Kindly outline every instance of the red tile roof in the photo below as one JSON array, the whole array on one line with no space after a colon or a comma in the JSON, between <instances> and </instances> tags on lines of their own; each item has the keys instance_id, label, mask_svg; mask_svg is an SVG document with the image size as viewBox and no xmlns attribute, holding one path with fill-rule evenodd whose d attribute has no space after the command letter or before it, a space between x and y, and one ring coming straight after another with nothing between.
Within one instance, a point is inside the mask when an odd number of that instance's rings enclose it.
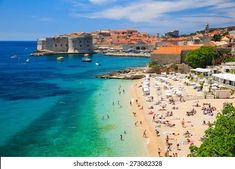
<instances>
[{"instance_id":1,"label":"red tile roof","mask_svg":"<svg viewBox=\"0 0 235 169\"><path fill-rule=\"evenodd\" d=\"M171 55L175 54L180 55L182 51L186 51L193 50L200 48L200 46L170 46L166 47L160 47L160 48L153 51L152 54L170 54L168 55L173 54Z\"/></svg>"}]
</instances>

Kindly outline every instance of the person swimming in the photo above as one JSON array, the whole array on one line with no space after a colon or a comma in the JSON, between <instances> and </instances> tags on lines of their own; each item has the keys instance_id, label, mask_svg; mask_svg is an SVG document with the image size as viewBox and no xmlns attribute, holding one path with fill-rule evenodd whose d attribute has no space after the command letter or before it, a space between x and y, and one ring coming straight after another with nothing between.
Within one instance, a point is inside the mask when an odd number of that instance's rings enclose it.
<instances>
[{"instance_id":1,"label":"person swimming","mask_svg":"<svg viewBox=\"0 0 235 169\"><path fill-rule=\"evenodd\" d=\"M123 135L121 133L120 136L120 140L123 141L125 141L123 139Z\"/></svg>"}]
</instances>

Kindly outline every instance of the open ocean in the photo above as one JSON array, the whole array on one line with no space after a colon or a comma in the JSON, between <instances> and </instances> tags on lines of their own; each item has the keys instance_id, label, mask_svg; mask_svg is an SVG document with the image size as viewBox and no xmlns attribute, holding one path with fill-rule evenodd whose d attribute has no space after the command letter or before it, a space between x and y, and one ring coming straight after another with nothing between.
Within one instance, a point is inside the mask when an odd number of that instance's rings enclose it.
<instances>
[{"instance_id":1,"label":"open ocean","mask_svg":"<svg viewBox=\"0 0 235 169\"><path fill-rule=\"evenodd\" d=\"M134 127L134 120L129 105L129 101L130 97L127 93L120 96L118 93L118 86L127 89L132 82L119 80L104 80L95 78L96 75L115 70L123 69L128 67L143 66L148 62L148 58L110 57L97 54L91 56L93 61L92 63L81 62L82 55L66 55L63 62L58 62L55 56L49 56L31 57L30 55L36 48L36 42L0 42L0 156L60 156L64 157L73 156L144 156L148 155L146 145L138 129ZM120 134L124 135L124 141L120 141ZM116 106L119 100L123 108ZM102 66L95 66L96 62L102 63ZM127 135L123 134L123 130L127 130ZM112 101L116 103L112 107ZM25 61L29 59L28 63Z\"/></svg>"}]
</instances>

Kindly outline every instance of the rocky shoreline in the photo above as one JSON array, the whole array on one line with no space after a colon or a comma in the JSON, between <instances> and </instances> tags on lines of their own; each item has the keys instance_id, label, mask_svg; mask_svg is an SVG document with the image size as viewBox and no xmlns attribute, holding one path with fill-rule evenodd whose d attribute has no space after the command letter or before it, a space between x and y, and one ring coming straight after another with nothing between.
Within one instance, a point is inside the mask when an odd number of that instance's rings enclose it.
<instances>
[{"instance_id":1,"label":"rocky shoreline","mask_svg":"<svg viewBox=\"0 0 235 169\"><path fill-rule=\"evenodd\" d=\"M127 57L144 57L149 58L151 56L150 53L132 53L118 52L107 52L109 53L104 53L104 55L108 56L112 56Z\"/></svg>"},{"instance_id":2,"label":"rocky shoreline","mask_svg":"<svg viewBox=\"0 0 235 169\"><path fill-rule=\"evenodd\" d=\"M134 68L130 68L123 70L116 71L109 73L95 76L98 78L107 79L115 79L132 80L140 79L144 77L145 77L146 67L136 67Z\"/></svg>"},{"instance_id":3,"label":"rocky shoreline","mask_svg":"<svg viewBox=\"0 0 235 169\"><path fill-rule=\"evenodd\" d=\"M36 51L32 53L31 52L31 56L38 56L53 55L61 55L76 54L86 54L84 53L75 53L63 52L59 52L45 51ZM95 54L93 53L88 53L91 54Z\"/></svg>"}]
</instances>

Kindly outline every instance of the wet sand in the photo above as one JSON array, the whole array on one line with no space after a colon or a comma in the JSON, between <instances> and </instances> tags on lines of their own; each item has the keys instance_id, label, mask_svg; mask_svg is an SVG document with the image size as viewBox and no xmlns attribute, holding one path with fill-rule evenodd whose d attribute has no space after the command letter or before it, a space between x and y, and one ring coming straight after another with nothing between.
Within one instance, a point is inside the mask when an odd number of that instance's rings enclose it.
<instances>
[{"instance_id":1,"label":"wet sand","mask_svg":"<svg viewBox=\"0 0 235 169\"><path fill-rule=\"evenodd\" d=\"M157 154L158 147L163 147L163 145L162 140L158 137L156 137L155 131L153 125L150 124L147 118L145 109L141 110L142 105L143 106L145 107L144 103L143 97L141 97L141 95L138 85L140 81L136 81L130 88L130 92L133 99L138 99L138 102L140 106L138 108L138 103L137 105L136 101L132 103L132 111L136 113L136 117L133 116L135 120L136 123L137 121L137 126L135 127L138 127L142 135L143 135L145 130L146 130L146 137L143 136L143 140L144 139L148 149L149 155L150 156L157 156L158 152ZM139 123L143 122L142 123L142 124ZM135 125L134 123L133 125Z\"/></svg>"}]
</instances>

